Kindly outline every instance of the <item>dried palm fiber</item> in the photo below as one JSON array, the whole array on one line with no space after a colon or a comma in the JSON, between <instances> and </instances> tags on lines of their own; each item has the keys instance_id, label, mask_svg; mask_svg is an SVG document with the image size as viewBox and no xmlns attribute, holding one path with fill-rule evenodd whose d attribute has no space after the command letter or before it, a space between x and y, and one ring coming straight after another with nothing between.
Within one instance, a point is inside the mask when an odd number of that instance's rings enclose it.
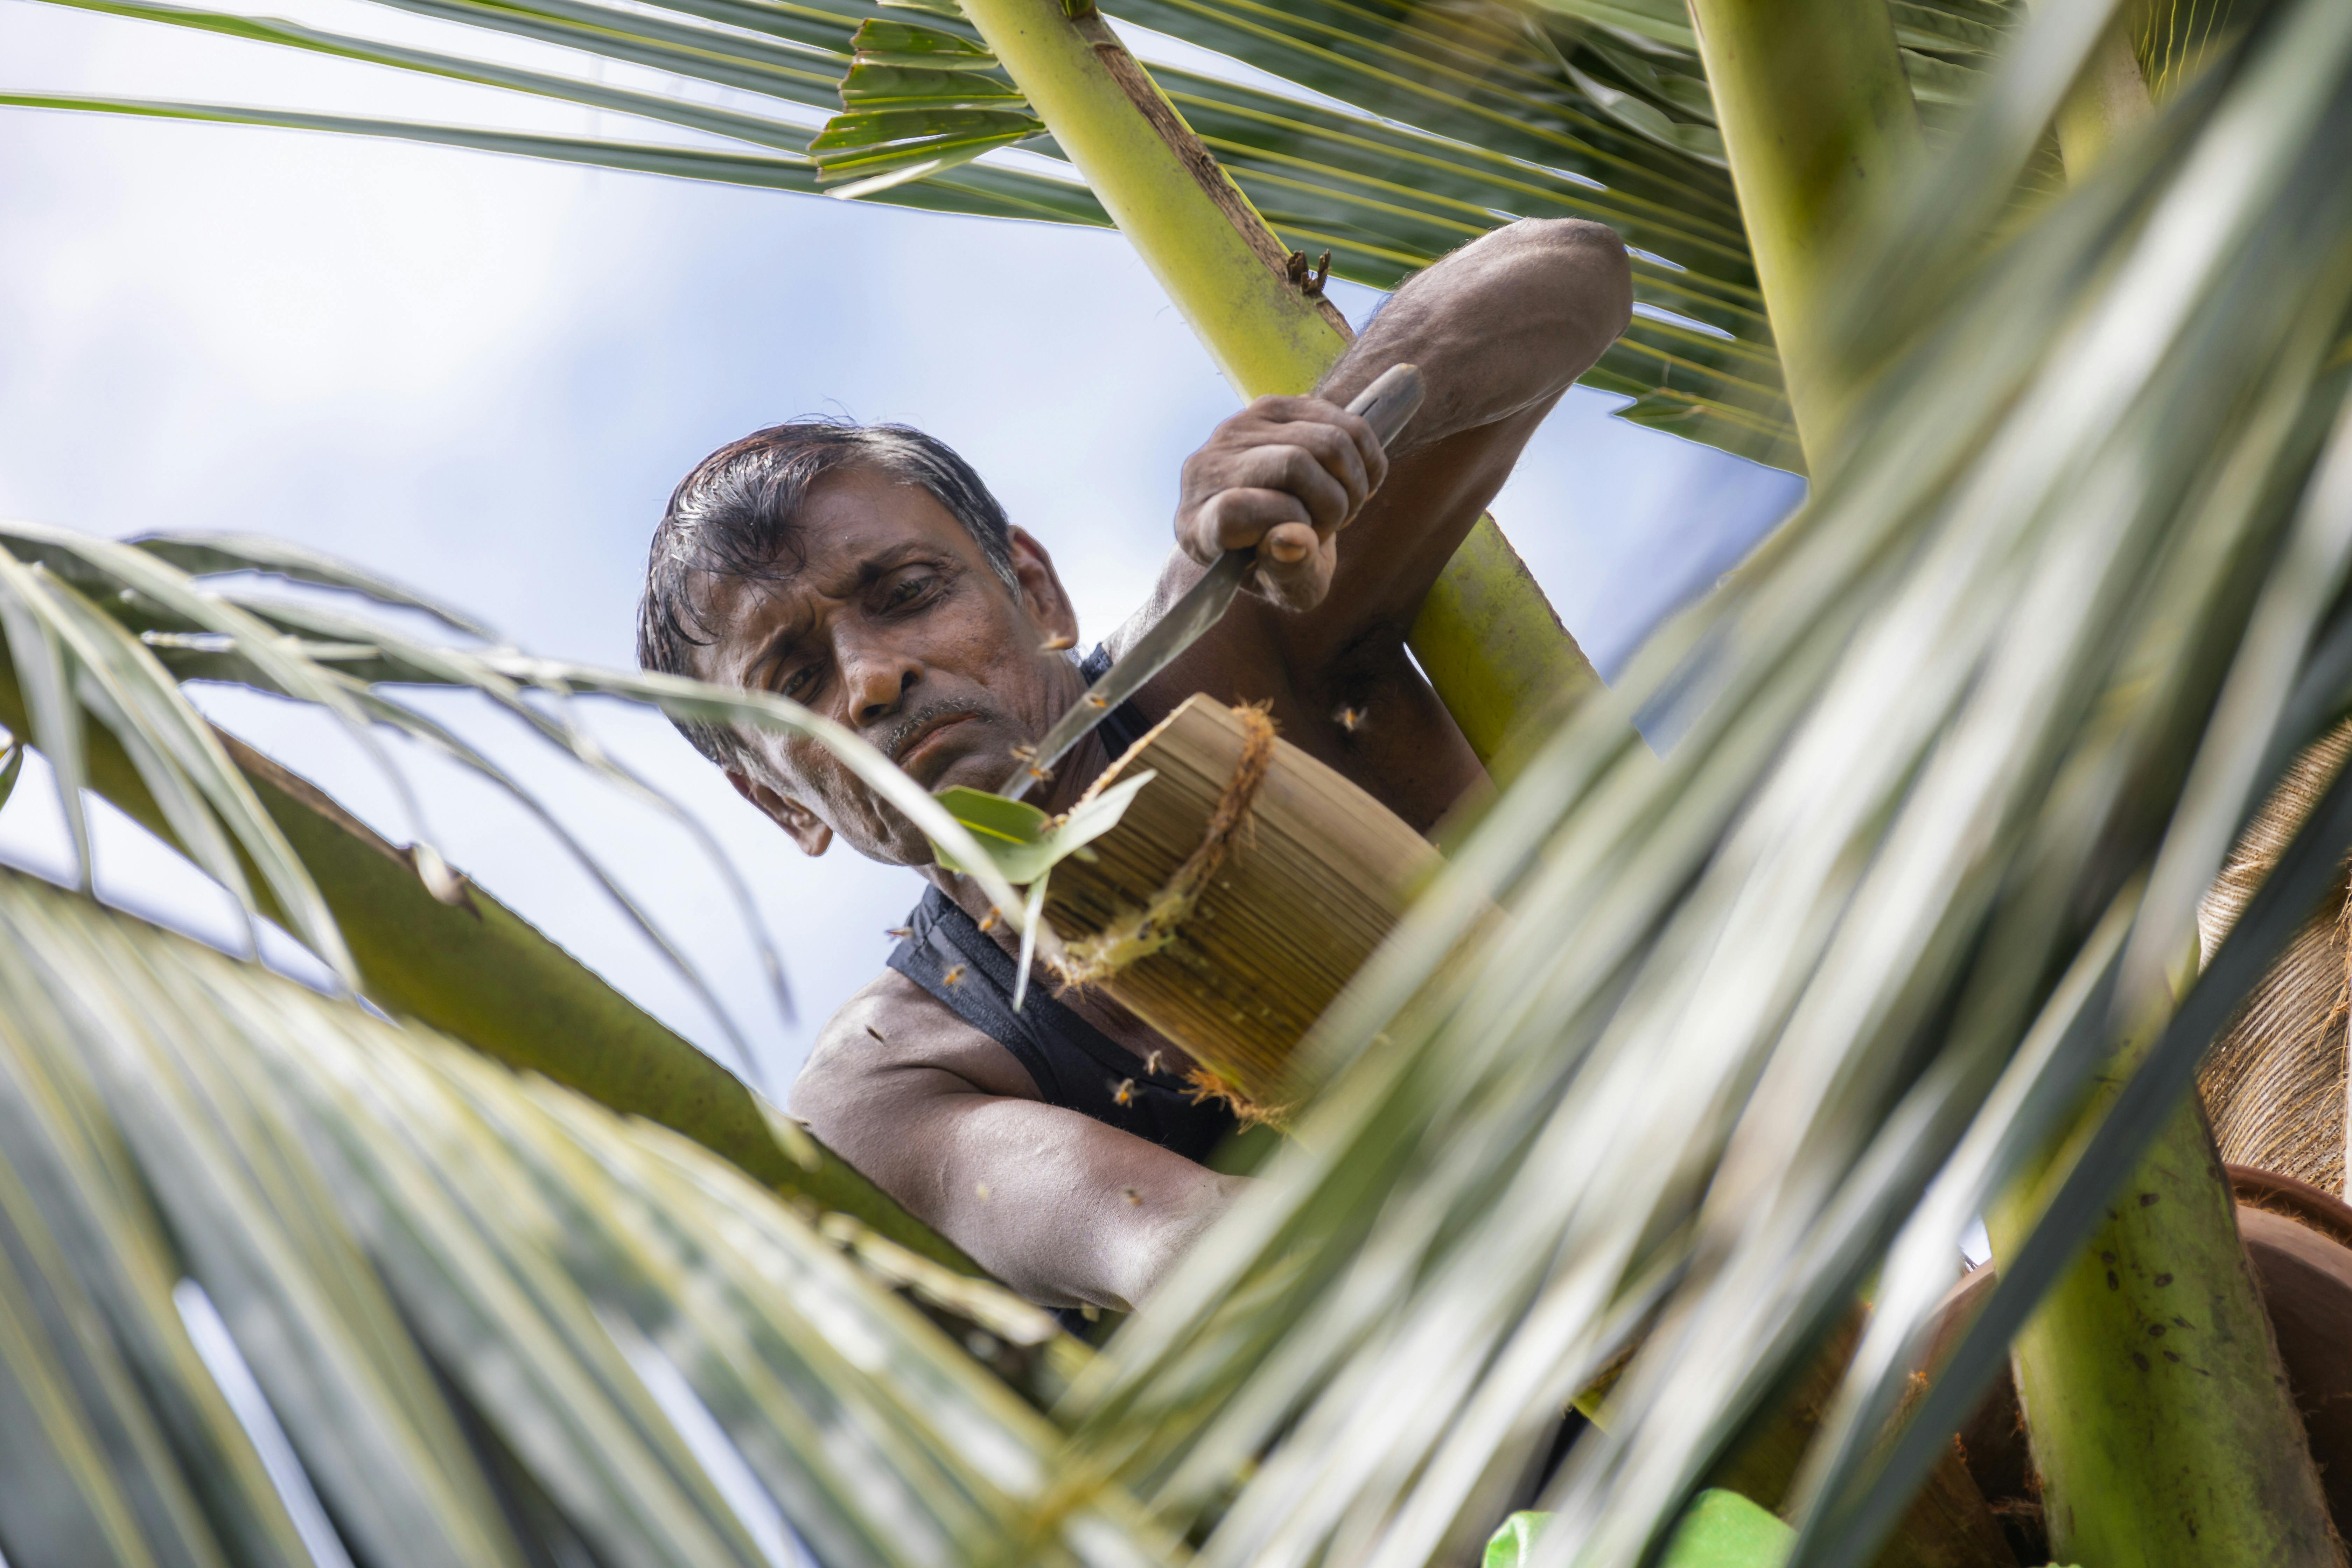
<instances>
[{"instance_id":1,"label":"dried palm fiber","mask_svg":"<svg viewBox=\"0 0 2352 1568\"><path fill-rule=\"evenodd\" d=\"M1049 924L1068 946L1055 966L1066 984L1097 986L1193 1058L1197 1087L1231 1100L1245 1119L1277 1121L1301 1090L1286 1070L1291 1048L1391 930L1410 894L1435 867L1438 853L1419 835L1339 773L1276 736L1265 714L1194 696L1139 741L1091 786L1097 792L1139 768L1154 772L1114 830L1053 871L1045 907Z\"/></svg>"},{"instance_id":2,"label":"dried palm fiber","mask_svg":"<svg viewBox=\"0 0 2352 1568\"><path fill-rule=\"evenodd\" d=\"M2346 873L2340 869L2332 893L2276 961L2209 1053L2200 1071L2200 1093L2224 1162L2277 1172L2340 1195L2346 1185L2347 954L2352 952L2352 915ZM2199 909L2201 952L2210 959L2352 749L2352 721L2304 750L2242 836Z\"/></svg>"}]
</instances>

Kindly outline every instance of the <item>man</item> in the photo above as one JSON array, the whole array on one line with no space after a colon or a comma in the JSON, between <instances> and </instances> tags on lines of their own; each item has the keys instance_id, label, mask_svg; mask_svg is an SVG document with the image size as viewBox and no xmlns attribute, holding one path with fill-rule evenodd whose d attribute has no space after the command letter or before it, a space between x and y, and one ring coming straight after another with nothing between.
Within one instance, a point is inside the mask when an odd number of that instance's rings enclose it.
<instances>
[{"instance_id":1,"label":"man","mask_svg":"<svg viewBox=\"0 0 2352 1568\"><path fill-rule=\"evenodd\" d=\"M1269 706L1281 732L1424 831L1484 775L1464 739L1404 650L1419 604L1558 398L1626 325L1632 295L1622 242L1597 224L1525 221L1486 236L1424 271L1391 299L1313 397L1262 398L1221 425L1183 467L1172 552L1149 605L1082 664L1072 658L1077 619L1045 546L1006 520L976 475L943 446L905 428L796 424L761 432L712 454L681 483L654 539L638 639L645 667L784 695L855 729L925 786L1000 787L1013 763L1222 551L1255 551L1254 592L1065 761L1031 798L1062 811L1129 741L1194 692ZM1034 986L1019 1016L1009 1008L1010 935L969 883L937 868L924 837L811 742L688 725L688 738L810 856L841 838L869 858L916 868L929 885L890 966L828 1022L791 1095L794 1110L833 1148L1013 1288L1045 1304L1130 1308L1230 1200L1242 1182L1200 1163L1232 1125L1223 1110L1190 1100L1182 1053L1098 994L1055 998ZM1428 398L1388 452L1343 405L1391 364L1420 365Z\"/></svg>"}]
</instances>

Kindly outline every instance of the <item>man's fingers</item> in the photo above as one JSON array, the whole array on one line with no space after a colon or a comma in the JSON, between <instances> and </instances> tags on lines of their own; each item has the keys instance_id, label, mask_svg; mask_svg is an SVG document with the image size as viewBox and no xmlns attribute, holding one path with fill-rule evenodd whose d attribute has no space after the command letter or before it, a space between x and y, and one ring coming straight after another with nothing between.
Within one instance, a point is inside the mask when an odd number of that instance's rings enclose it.
<instances>
[{"instance_id":1,"label":"man's fingers","mask_svg":"<svg viewBox=\"0 0 2352 1568\"><path fill-rule=\"evenodd\" d=\"M1360 499L1306 445L1262 445L1235 455L1223 476L1225 487L1280 490L1296 497L1306 509L1306 519L1325 531L1337 530L1352 513Z\"/></svg>"},{"instance_id":2,"label":"man's fingers","mask_svg":"<svg viewBox=\"0 0 2352 1568\"><path fill-rule=\"evenodd\" d=\"M1296 524L1313 533L1314 519L1297 497L1286 490L1264 488L1233 488L1219 492L1201 508L1192 534L1195 546L1190 552L1206 564L1231 549L1255 549L1270 531L1285 524Z\"/></svg>"},{"instance_id":3,"label":"man's fingers","mask_svg":"<svg viewBox=\"0 0 2352 1568\"><path fill-rule=\"evenodd\" d=\"M1361 419L1323 404L1328 418L1290 423L1282 427L1282 437L1307 450L1322 468L1340 483L1349 497L1349 509L1342 518L1351 517L1377 487L1378 442ZM1367 447L1372 455L1372 463L1367 463Z\"/></svg>"},{"instance_id":4,"label":"man's fingers","mask_svg":"<svg viewBox=\"0 0 2352 1568\"><path fill-rule=\"evenodd\" d=\"M1194 537L1200 543L1187 552L1206 565L1229 550L1251 550L1257 563L1251 579L1260 593L1289 608L1306 608L1320 600L1334 548L1328 536L1309 521L1297 498L1286 491L1258 489L1223 490L1203 508Z\"/></svg>"},{"instance_id":5,"label":"man's fingers","mask_svg":"<svg viewBox=\"0 0 2352 1568\"><path fill-rule=\"evenodd\" d=\"M1206 565L1232 550L1250 550L1257 558L1259 592L1295 609L1320 602L1334 566L1333 536L1354 516L1387 476L1387 460L1366 421L1321 398L1266 396L1220 426L1215 437L1186 461L1182 479L1186 500L1178 518L1178 539L1186 554Z\"/></svg>"},{"instance_id":6,"label":"man's fingers","mask_svg":"<svg viewBox=\"0 0 2352 1568\"><path fill-rule=\"evenodd\" d=\"M1369 423L1360 416L1342 409L1337 414L1336 424L1349 437L1366 475L1366 494L1377 490L1386 479L1389 464L1385 450Z\"/></svg>"},{"instance_id":7,"label":"man's fingers","mask_svg":"<svg viewBox=\"0 0 2352 1568\"><path fill-rule=\"evenodd\" d=\"M1307 447L1348 489L1351 498L1350 515L1384 481L1388 464L1378 439L1367 421L1333 403L1316 397L1266 397L1256 400L1246 413L1280 439Z\"/></svg>"},{"instance_id":8,"label":"man's fingers","mask_svg":"<svg viewBox=\"0 0 2352 1568\"><path fill-rule=\"evenodd\" d=\"M1319 549L1323 539L1314 528L1299 523L1285 523L1269 530L1259 543L1258 553L1262 561L1279 567L1294 566L1305 561Z\"/></svg>"}]
</instances>

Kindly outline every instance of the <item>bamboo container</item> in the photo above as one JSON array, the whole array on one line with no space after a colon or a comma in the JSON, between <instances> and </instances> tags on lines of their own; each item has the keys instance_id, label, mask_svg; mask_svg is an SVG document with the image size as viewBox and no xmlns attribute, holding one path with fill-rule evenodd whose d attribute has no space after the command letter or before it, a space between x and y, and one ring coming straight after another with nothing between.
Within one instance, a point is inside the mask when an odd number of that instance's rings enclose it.
<instances>
[{"instance_id":1,"label":"bamboo container","mask_svg":"<svg viewBox=\"0 0 2352 1568\"><path fill-rule=\"evenodd\" d=\"M1155 772L1113 830L1092 845L1092 860L1075 858L1055 868L1045 900L1047 921L1070 948L1059 965L1065 981L1099 987L1193 1058L1245 1115L1276 1120L1297 1091L1286 1070L1291 1049L1386 936L1440 857L1419 835L1342 775L1275 736L1264 715L1195 695L1130 748L1091 787L1097 792L1140 768ZM1186 889L1188 862L1201 873Z\"/></svg>"}]
</instances>

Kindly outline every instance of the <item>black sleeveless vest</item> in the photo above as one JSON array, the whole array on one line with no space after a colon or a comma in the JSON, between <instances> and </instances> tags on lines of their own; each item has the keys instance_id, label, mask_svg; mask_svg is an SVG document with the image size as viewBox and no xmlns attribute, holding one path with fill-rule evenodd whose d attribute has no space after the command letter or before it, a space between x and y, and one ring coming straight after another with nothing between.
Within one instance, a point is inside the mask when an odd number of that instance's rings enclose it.
<instances>
[{"instance_id":1,"label":"black sleeveless vest","mask_svg":"<svg viewBox=\"0 0 2352 1568\"><path fill-rule=\"evenodd\" d=\"M967 1023L1005 1046L1034 1079L1045 1103L1069 1109L1202 1163L1237 1126L1222 1102L1196 1102L1189 1087L1172 1072L1148 1072L1143 1062L1050 995L1044 977L1034 973L1019 1014L1011 1005L1016 962L945 894L931 887L908 919L908 934L889 956L888 966L911 979ZM1129 702L1107 716L1100 729L1113 754L1120 754L1150 727ZM1088 682L1099 678L1111 661L1099 647L1079 668ZM946 973L961 967L956 984L946 984Z\"/></svg>"}]
</instances>

